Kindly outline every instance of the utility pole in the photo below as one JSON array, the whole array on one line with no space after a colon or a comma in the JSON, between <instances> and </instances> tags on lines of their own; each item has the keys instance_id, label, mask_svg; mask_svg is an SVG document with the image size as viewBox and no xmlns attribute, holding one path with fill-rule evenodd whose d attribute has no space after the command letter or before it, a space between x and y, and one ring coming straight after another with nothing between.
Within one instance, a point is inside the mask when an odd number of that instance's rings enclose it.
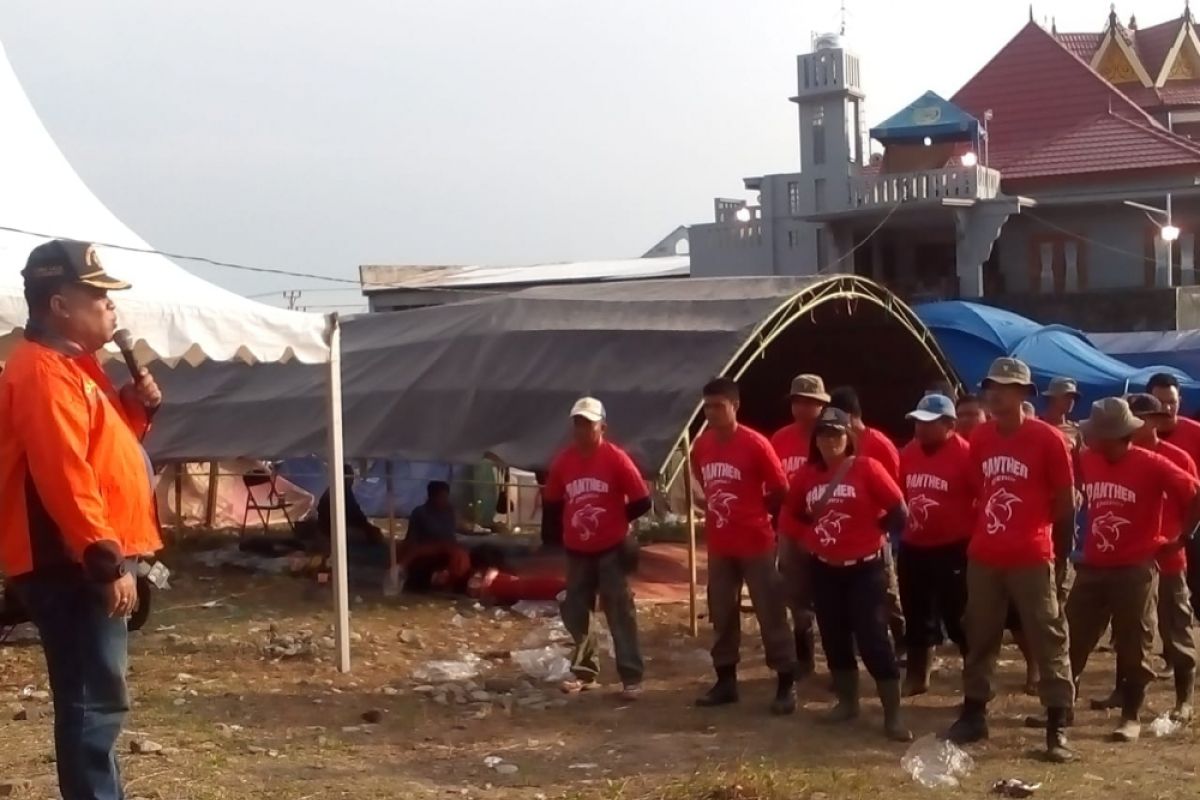
<instances>
[{"instance_id":1,"label":"utility pole","mask_svg":"<svg viewBox=\"0 0 1200 800\"><path fill-rule=\"evenodd\" d=\"M283 292L283 296L287 304L287 308L290 310L296 310L296 303L302 294L302 290L287 290Z\"/></svg>"}]
</instances>

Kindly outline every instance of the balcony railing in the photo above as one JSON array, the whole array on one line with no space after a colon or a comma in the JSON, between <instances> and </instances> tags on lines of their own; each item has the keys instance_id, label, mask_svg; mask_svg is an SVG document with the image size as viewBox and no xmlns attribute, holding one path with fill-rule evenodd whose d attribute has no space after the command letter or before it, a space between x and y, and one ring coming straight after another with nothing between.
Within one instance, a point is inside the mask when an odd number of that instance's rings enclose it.
<instances>
[{"instance_id":1,"label":"balcony railing","mask_svg":"<svg viewBox=\"0 0 1200 800\"><path fill-rule=\"evenodd\" d=\"M868 175L852 178L850 182L849 205L850 209L863 209L881 206L890 206L900 203L938 203L947 199L981 200L997 198L1000 188L1000 171L979 165L972 167L961 167L905 173L891 173Z\"/></svg>"}]
</instances>

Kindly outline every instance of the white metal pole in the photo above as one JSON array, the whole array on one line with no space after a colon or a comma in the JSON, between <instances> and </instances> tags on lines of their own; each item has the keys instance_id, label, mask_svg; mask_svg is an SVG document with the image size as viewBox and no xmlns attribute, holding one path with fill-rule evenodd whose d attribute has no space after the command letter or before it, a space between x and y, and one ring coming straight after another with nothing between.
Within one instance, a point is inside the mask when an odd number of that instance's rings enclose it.
<instances>
[{"instance_id":1,"label":"white metal pole","mask_svg":"<svg viewBox=\"0 0 1200 800\"><path fill-rule=\"evenodd\" d=\"M341 330L339 316L335 313L328 316L329 352L328 395L329 419L328 472L329 476L333 583L335 619L335 639L337 651L337 669L341 672L350 672L350 631L345 514L344 455L341 372Z\"/></svg>"}]
</instances>

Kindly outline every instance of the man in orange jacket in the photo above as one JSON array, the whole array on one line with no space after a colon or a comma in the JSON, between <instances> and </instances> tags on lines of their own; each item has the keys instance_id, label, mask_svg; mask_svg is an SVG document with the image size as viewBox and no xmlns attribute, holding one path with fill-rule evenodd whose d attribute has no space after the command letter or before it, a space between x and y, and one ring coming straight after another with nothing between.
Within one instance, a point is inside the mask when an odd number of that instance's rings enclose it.
<instances>
[{"instance_id":1,"label":"man in orange jacket","mask_svg":"<svg viewBox=\"0 0 1200 800\"><path fill-rule=\"evenodd\" d=\"M32 250L23 273L29 317L24 340L15 347L0 378L0 569L7 575L39 631L53 693L58 777L63 800L117 800L124 797L114 748L128 707L126 619L136 607L135 558L155 552L161 545L151 486L150 465L140 442L162 395L147 371L118 393L108 379L95 355L115 335L116 317L108 292L129 287L106 274L91 244L57 239Z\"/></svg>"}]
</instances>

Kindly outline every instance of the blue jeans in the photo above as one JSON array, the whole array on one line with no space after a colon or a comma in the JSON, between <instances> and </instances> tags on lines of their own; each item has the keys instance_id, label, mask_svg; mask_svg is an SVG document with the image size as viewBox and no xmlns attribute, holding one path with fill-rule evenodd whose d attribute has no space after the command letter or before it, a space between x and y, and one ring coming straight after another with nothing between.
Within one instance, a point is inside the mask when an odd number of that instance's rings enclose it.
<instances>
[{"instance_id":1,"label":"blue jeans","mask_svg":"<svg viewBox=\"0 0 1200 800\"><path fill-rule=\"evenodd\" d=\"M100 587L80 579L30 577L15 581L15 586L39 632L47 664L54 705L54 729L59 785L63 800L121 800L125 797L114 748L129 706L126 683L127 659L127 626L124 618L107 616Z\"/></svg>"}]
</instances>

